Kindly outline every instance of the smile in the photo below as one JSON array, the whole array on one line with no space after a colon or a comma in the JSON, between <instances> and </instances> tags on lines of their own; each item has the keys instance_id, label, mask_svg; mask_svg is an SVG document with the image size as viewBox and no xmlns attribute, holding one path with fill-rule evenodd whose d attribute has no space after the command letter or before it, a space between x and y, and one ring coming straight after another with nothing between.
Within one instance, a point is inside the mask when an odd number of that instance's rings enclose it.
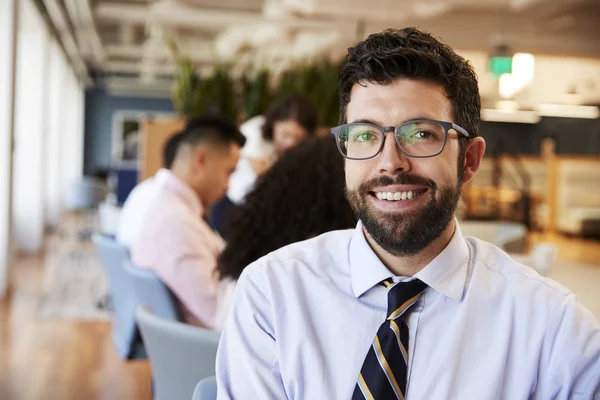
<instances>
[{"instance_id":1,"label":"smile","mask_svg":"<svg viewBox=\"0 0 600 400\"><path fill-rule=\"evenodd\" d=\"M382 200L395 202L409 200L420 196L424 194L428 189L422 189L420 190L401 191L391 192L371 192L377 199Z\"/></svg>"}]
</instances>

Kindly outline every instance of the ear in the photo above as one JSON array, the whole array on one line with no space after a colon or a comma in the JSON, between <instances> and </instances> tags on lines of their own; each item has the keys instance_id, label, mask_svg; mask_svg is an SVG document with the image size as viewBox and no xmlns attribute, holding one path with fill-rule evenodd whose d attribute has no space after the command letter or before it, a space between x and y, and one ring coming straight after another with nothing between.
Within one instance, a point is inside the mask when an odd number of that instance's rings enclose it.
<instances>
[{"instance_id":1,"label":"ear","mask_svg":"<svg viewBox=\"0 0 600 400\"><path fill-rule=\"evenodd\" d=\"M477 137L467 141L466 144L464 163L463 185L464 184L468 183L474 176L480 168L482 158L485 152L486 146L485 140L481 137Z\"/></svg>"},{"instance_id":2,"label":"ear","mask_svg":"<svg viewBox=\"0 0 600 400\"><path fill-rule=\"evenodd\" d=\"M199 145L201 146L197 146L194 152L193 156L194 164L196 167L200 167L202 168L206 166L210 153L206 147L207 146Z\"/></svg>"}]
</instances>

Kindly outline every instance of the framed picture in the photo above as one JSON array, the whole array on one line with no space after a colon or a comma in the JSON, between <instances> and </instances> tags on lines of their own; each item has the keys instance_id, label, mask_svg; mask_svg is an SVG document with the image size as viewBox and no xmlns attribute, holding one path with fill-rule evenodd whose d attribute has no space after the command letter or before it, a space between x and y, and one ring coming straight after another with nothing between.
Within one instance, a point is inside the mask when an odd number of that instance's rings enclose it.
<instances>
[{"instance_id":1,"label":"framed picture","mask_svg":"<svg viewBox=\"0 0 600 400\"><path fill-rule=\"evenodd\" d=\"M141 111L116 111L113 115L112 142L112 165L127 165L136 166L139 159L139 149L140 131L146 121L158 119L171 119L177 116L175 113L168 113Z\"/></svg>"}]
</instances>

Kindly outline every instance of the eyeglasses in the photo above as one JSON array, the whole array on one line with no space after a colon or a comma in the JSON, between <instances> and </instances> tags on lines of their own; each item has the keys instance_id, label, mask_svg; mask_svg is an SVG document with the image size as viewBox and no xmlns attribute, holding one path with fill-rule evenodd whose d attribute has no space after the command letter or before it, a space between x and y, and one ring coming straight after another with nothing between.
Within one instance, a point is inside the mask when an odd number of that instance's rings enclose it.
<instances>
[{"instance_id":1,"label":"eyeglasses","mask_svg":"<svg viewBox=\"0 0 600 400\"><path fill-rule=\"evenodd\" d=\"M427 158L439 155L444 149L450 128L454 130L468 139L471 135L463 128L451 122L422 119L405 122L398 126L381 127L370 123L353 123L337 126L331 129L331 133L335 136L339 151L345 158L355 160L363 160L372 158L378 155L383 147L387 131L393 131L397 147L407 156L417 158Z\"/></svg>"}]
</instances>

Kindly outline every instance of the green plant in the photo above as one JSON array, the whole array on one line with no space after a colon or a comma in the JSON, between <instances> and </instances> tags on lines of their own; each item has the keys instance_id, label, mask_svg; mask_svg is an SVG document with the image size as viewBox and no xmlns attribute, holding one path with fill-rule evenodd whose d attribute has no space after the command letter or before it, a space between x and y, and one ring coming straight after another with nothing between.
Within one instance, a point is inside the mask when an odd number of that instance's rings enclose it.
<instances>
[{"instance_id":1,"label":"green plant","mask_svg":"<svg viewBox=\"0 0 600 400\"><path fill-rule=\"evenodd\" d=\"M337 82L338 65L332 63L327 61L323 61L308 65L299 65L292 68L283 73L275 92L279 96L291 93L299 93L315 103L321 116L321 125L326 126L333 126L337 124L338 120L338 107Z\"/></svg>"},{"instance_id":2,"label":"green plant","mask_svg":"<svg viewBox=\"0 0 600 400\"><path fill-rule=\"evenodd\" d=\"M294 93L302 95L315 103L320 113L322 126L335 126L338 121L337 77L339 65L328 61L322 61L311 64L296 65L281 74L273 86L272 74L266 69L261 69L253 76L245 75L238 80L231 79L230 68L226 65L218 65L209 76L202 79L197 73L193 64L189 58L181 55L172 41L169 45L177 62L177 70L172 92L173 105L179 113L189 118L201 115L208 112L216 112L237 121L241 117L245 119L264 113L271 102L282 95Z\"/></svg>"},{"instance_id":3,"label":"green plant","mask_svg":"<svg viewBox=\"0 0 600 400\"><path fill-rule=\"evenodd\" d=\"M234 82L230 75L228 67L221 65L216 68L211 75L202 80L200 85L199 94L201 105L201 114L209 112L212 113L217 113L236 121L238 114L236 104L234 88Z\"/></svg>"},{"instance_id":4,"label":"green plant","mask_svg":"<svg viewBox=\"0 0 600 400\"><path fill-rule=\"evenodd\" d=\"M175 110L180 114L190 118L198 115L202 113L201 82L190 59L185 57L182 57L177 60L177 69L175 78L172 89L171 96Z\"/></svg>"},{"instance_id":5,"label":"green plant","mask_svg":"<svg viewBox=\"0 0 600 400\"><path fill-rule=\"evenodd\" d=\"M241 78L242 94L242 105L244 113L244 119L248 119L254 116L264 113L273 99L273 94L270 88L271 73L266 69L262 69L253 77L245 75Z\"/></svg>"}]
</instances>

